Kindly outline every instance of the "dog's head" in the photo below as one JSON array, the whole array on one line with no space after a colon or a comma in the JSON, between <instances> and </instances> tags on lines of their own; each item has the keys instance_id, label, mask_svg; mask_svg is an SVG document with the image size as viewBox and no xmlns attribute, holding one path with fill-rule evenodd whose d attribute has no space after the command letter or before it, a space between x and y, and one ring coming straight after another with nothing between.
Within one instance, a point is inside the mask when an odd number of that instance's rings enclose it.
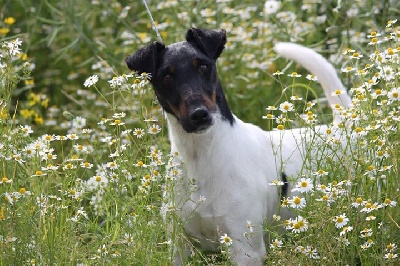
<instances>
[{"instance_id":1,"label":"dog's head","mask_svg":"<svg viewBox=\"0 0 400 266\"><path fill-rule=\"evenodd\" d=\"M214 124L215 114L221 114L221 117L233 124L233 117L228 107L217 75L216 64L217 59L223 51L226 40L226 35L224 30L205 30L192 28L188 30L186 37L186 42L181 42L166 46L160 42L155 42L139 50L126 58L126 62L129 68L140 73L146 72L151 74L151 82L153 86L159 102L165 111L174 116L181 125L184 130L189 133L197 132L201 132Z\"/></svg>"}]
</instances>

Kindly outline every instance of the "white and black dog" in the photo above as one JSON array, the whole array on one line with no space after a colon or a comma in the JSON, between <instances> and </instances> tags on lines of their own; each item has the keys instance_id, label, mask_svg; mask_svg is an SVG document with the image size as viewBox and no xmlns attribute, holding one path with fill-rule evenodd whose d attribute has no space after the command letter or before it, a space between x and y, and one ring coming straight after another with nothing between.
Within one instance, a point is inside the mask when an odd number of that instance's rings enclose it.
<instances>
[{"instance_id":1,"label":"white and black dog","mask_svg":"<svg viewBox=\"0 0 400 266\"><path fill-rule=\"evenodd\" d=\"M268 185L275 180L285 181L286 177L296 178L301 170L306 154L307 139L304 135L307 130L299 129L266 132L254 125L241 121L230 110L217 75L216 61L222 52L226 41L226 34L224 30L205 30L192 28L187 31L186 41L172 44L168 46L155 42L141 49L125 59L129 68L140 73L146 72L151 74L151 82L158 100L166 114L172 151L177 151L183 163L184 172L179 190L176 194L176 202L181 204L179 211L187 235L201 249L214 251L218 249L221 234L226 234L231 238L233 243L230 249L231 260L238 265L261 265L266 254L266 245L261 225L272 218L279 208L281 195L290 192L288 185L281 187ZM330 104L339 104L345 107L351 106L351 99L346 93L339 97L330 96L334 90L345 90L333 67L320 55L312 50L293 43L277 43L274 50L280 55L298 62L319 78ZM251 237L244 236L244 232L248 231L248 220L255 226L260 226ZM180 265L185 261L185 255L176 254L175 264ZM193 182L198 188L188 196L186 190ZM314 132L323 132L327 127L321 126L314 128ZM199 205L198 200L203 197L206 200Z\"/></svg>"}]
</instances>

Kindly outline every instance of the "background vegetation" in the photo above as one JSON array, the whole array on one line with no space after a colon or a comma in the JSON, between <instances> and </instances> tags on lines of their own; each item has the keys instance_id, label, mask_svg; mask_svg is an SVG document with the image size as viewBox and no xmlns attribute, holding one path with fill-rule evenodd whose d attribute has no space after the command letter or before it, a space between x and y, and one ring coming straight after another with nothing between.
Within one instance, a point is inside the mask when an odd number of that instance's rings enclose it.
<instances>
[{"instance_id":1,"label":"background vegetation","mask_svg":"<svg viewBox=\"0 0 400 266\"><path fill-rule=\"evenodd\" d=\"M174 207L170 200L176 176L180 174L179 166L171 164L163 115L146 80L129 72L123 62L126 56L157 38L142 1L64 1L2 0L0 7L0 38L2 45L0 64L0 265L99 265L170 265L174 246L182 236L182 229L174 214ZM287 206L309 222L309 228L297 233L283 223L288 232L283 236L275 234L277 228L266 225L265 229L271 232L271 249L266 263L345 265L395 265L399 263L397 246L400 240L399 181L399 83L400 24L394 20L399 17L400 5L396 0L374 1L321 1L317 0L291 1L168 1L149 1L149 6L163 41L167 44L183 40L187 29L192 26L203 28L225 28L229 41L218 63L220 76L231 108L239 118L273 131L280 124L287 128L307 124L300 114L307 112L313 123L329 122L331 119L318 84L305 78L307 73L296 65L278 58L271 49L276 41L293 41L316 49L334 64L355 99L355 109L343 115L352 125L347 137L356 138L357 148L345 148L350 157L336 162L317 157L318 169L310 169L314 190L305 192L306 207ZM206 255L195 250L191 264L219 263L230 264L224 255ZM293 101L293 96L300 98L293 113L281 113L268 105L279 106L282 101ZM345 221L342 228L337 225L340 217ZM310 101L320 102L309 110ZM303 77L292 77L295 70ZM273 119L262 119L269 114ZM285 74L276 75L278 70Z\"/></svg>"}]
</instances>

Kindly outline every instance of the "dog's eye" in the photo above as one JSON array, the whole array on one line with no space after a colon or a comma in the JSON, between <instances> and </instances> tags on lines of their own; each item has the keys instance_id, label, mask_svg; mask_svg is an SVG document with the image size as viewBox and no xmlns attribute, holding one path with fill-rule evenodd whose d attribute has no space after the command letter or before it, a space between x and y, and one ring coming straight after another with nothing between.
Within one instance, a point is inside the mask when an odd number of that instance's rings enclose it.
<instances>
[{"instance_id":1,"label":"dog's eye","mask_svg":"<svg viewBox=\"0 0 400 266\"><path fill-rule=\"evenodd\" d=\"M172 75L168 74L167 74L165 75L164 75L162 79L163 79L163 82L168 83L172 81Z\"/></svg>"},{"instance_id":2,"label":"dog's eye","mask_svg":"<svg viewBox=\"0 0 400 266\"><path fill-rule=\"evenodd\" d=\"M201 64L199 67L199 71L203 73L205 73L208 69L208 65L204 64Z\"/></svg>"}]
</instances>

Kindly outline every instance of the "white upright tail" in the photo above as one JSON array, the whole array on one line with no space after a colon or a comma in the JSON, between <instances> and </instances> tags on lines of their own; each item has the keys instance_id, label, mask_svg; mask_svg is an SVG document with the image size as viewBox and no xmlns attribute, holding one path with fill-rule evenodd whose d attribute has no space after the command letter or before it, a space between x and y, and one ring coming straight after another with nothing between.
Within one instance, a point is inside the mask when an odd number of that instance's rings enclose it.
<instances>
[{"instance_id":1,"label":"white upright tail","mask_svg":"<svg viewBox=\"0 0 400 266\"><path fill-rule=\"evenodd\" d=\"M274 49L279 55L288 59L292 59L300 64L318 78L319 83L321 84L323 88L328 101L331 106L337 104L339 104L344 107L347 108L351 107L352 103L351 99L342 83L339 78L333 66L323 57L312 49L294 43L280 42L275 45ZM332 93L337 90L340 90L347 92L343 94L339 96L332 96Z\"/></svg>"}]
</instances>

